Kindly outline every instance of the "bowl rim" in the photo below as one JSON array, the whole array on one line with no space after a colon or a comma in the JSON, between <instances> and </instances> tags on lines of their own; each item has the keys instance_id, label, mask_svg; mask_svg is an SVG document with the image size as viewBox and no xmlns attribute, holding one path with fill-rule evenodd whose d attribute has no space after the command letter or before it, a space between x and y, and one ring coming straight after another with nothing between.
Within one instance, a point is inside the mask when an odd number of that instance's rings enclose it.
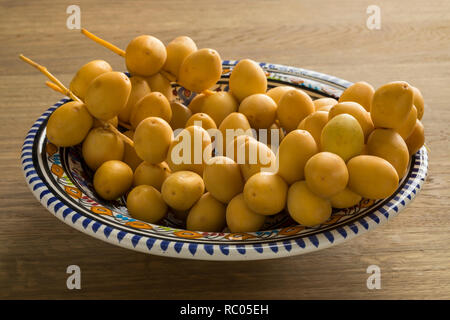
<instances>
[{"instance_id":1,"label":"bowl rim","mask_svg":"<svg viewBox=\"0 0 450 320\"><path fill-rule=\"evenodd\" d=\"M43 113L32 126L26 135L22 148L21 157L23 172L28 186L38 201L59 219L77 230L109 243L129 249L146 253L172 257L205 260L254 260L278 258L302 254L327 248L344 242L367 232L384 223L395 216L411 202L420 190L426 178L428 165L428 157L426 148L422 147L412 158L411 166L407 177L392 196L384 200L376 209L358 218L337 227L311 235L300 235L296 238L272 240L262 243L237 243L221 244L183 241L183 239L176 240L170 240L124 231L85 216L67 206L64 199L48 186L38 172L33 156L37 151L40 141L36 138L39 131L45 128L48 117L57 108L71 99L63 98ZM319 80L345 89L352 83L335 77L309 70L276 64L259 63L268 74L272 72L297 77L307 77L313 80ZM224 60L223 67L232 67L237 64L238 60ZM224 74L224 78L228 78L229 74Z\"/></svg>"}]
</instances>

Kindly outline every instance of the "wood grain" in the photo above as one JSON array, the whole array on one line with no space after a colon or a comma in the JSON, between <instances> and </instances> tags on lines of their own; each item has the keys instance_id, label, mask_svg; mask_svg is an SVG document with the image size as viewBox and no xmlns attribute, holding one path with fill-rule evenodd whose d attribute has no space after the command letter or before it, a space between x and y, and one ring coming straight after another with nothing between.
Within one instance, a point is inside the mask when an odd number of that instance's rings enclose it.
<instances>
[{"instance_id":1,"label":"wood grain","mask_svg":"<svg viewBox=\"0 0 450 320\"><path fill-rule=\"evenodd\" d=\"M12 1L0 0L0 109L2 123L0 127L0 249L0 298L62 298L211 299L336 299L450 299L450 171L449 150L450 92L447 87L450 76L450 4L447 0L417 1L373 1L381 7L382 21L381 31L371 31L366 28L366 2L356 1L226 1L153 1L78 1L82 15L82 26L124 48L130 39L139 34L148 33L156 36L166 43L176 36L186 34L192 37L200 47L216 48L224 59L252 58L256 60L299 66L334 75L352 81L365 80L377 86L392 80L405 80L422 89L427 105L424 121L427 144L431 150L428 180L416 200L400 215L385 225L342 245L306 255L276 260L237 262L205 262L163 258L129 251L86 236L55 219L36 201L24 182L19 159L21 145L26 132L40 114L61 97L44 86L45 78L19 60L18 54L23 53L45 65L66 84L82 64L97 58L108 60L116 70L126 69L122 59L65 27L67 1ZM82 290L66 290L66 267L72 264L80 265L82 272ZM372 264L380 265L382 275L382 290L368 290L366 268Z\"/></svg>"}]
</instances>

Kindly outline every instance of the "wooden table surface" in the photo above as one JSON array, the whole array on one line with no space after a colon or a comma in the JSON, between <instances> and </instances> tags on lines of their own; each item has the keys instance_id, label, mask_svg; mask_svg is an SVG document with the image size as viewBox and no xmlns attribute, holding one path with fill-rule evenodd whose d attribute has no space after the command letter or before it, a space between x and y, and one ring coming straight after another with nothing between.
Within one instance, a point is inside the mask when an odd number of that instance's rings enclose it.
<instances>
[{"instance_id":1,"label":"wooden table surface","mask_svg":"<svg viewBox=\"0 0 450 320\"><path fill-rule=\"evenodd\" d=\"M216 48L224 59L251 58L255 60L298 66L334 75L355 82L363 79L376 87L393 80L405 80L422 90L427 106L423 121L430 154L429 174L423 190L410 206L389 223L342 245L305 255L274 260L239 262L212 262L172 259L143 254L117 247L85 235L60 222L34 199L24 180L19 159L21 146L26 132L43 111L61 97L45 87L45 77L20 61L17 54L23 53L45 65L66 84L81 65L92 59L106 59L115 69L126 70L122 59L66 27L68 1L12 1L0 0L0 106L1 110L0 149L0 298L45 298L230 299L405 299L450 299L450 169L449 150L450 92L448 85L450 74L450 2L446 0L409 1L331 1L235 1L80 1L82 26L124 48L130 39L140 34L152 34L167 43L177 35L189 35L202 47ZM366 27L367 7L371 3L381 8L381 30L370 30ZM66 268L73 263L81 267L81 290L68 290ZM381 268L381 290L370 290L366 288L367 267L374 264Z\"/></svg>"}]
</instances>

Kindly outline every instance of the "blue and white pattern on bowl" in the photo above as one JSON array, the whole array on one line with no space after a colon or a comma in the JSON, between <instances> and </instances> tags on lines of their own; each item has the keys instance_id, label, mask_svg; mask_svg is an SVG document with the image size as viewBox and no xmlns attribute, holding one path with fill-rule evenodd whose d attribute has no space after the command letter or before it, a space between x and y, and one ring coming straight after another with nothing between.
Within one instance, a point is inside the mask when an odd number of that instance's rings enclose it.
<instances>
[{"instance_id":1,"label":"blue and white pattern on bowl","mask_svg":"<svg viewBox=\"0 0 450 320\"><path fill-rule=\"evenodd\" d=\"M158 225L146 223L132 218L128 213L123 198L116 201L104 201L95 194L92 187L92 172L85 166L80 153L80 147L58 148L48 142L45 136L47 119L55 109L70 100L66 98L61 100L42 114L29 131L24 141L21 157L25 178L32 192L44 207L65 223L82 232L107 242L136 251L164 256L208 260L248 260L276 258L301 254L329 247L353 238L370 230L394 217L411 202L421 188L426 178L428 161L426 148L422 147L411 159L407 175L402 179L396 192L389 198L376 201L364 199L355 207L342 210L334 210L328 222L316 227L306 227L298 225L285 213L270 217L263 228L266 231L243 233L213 232L195 232L182 229L182 223L171 213ZM314 98L325 97L338 98L344 89L349 86L350 82L320 73L303 69L273 64L260 63L267 75L269 86L288 85L303 89ZM223 61L223 77L217 85L216 90L228 90L228 77L237 61ZM181 87L175 85L173 92L176 99L186 105L195 95Z\"/></svg>"}]
</instances>

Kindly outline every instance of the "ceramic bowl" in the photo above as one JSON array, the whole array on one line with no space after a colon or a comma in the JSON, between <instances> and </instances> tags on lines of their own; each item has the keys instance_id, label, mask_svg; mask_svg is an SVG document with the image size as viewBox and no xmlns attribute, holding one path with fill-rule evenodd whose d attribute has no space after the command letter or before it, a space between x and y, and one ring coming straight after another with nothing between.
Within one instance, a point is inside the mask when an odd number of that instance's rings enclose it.
<instances>
[{"instance_id":1,"label":"ceramic bowl","mask_svg":"<svg viewBox=\"0 0 450 320\"><path fill-rule=\"evenodd\" d=\"M116 201L105 201L97 196L92 185L92 171L84 164L79 146L67 148L57 148L46 140L46 126L48 118L55 109L70 99L62 99L42 114L33 125L26 137L22 148L21 159L26 182L34 195L50 212L63 222L84 233L107 242L129 249L162 256L206 260L249 260L279 258L307 253L336 245L369 231L393 218L411 202L421 188L427 173L427 151L423 146L410 160L408 172L393 195L386 199L376 201L364 199L356 206L342 210L334 210L330 219L324 224L314 227L306 227L298 224L285 213L270 217L264 226L263 231L243 233L215 232L197 232L184 230L182 222L171 213L158 225L148 223L134 219L128 214L123 198ZM338 98L344 89L352 84L350 82L328 75L304 69L274 64L260 63L266 73L269 87L288 85L305 90L312 98L327 97ZM223 61L223 75L215 90L228 90L228 78L237 61ZM186 105L196 95L181 87L173 86L173 92L176 99Z\"/></svg>"}]
</instances>

